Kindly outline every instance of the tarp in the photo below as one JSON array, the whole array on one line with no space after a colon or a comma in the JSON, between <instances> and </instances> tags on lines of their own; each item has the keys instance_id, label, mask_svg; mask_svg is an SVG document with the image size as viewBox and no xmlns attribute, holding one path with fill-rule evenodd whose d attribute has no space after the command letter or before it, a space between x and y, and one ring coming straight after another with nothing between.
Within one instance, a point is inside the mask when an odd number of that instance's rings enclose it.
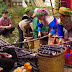
<instances>
[{"instance_id":1,"label":"tarp","mask_svg":"<svg viewBox=\"0 0 72 72\"><path fill-rule=\"evenodd\" d=\"M49 6L51 6L50 0L46 0L45 0L44 4L48 7ZM54 9L55 4L55 0L51 0L52 1L52 5Z\"/></svg>"},{"instance_id":2,"label":"tarp","mask_svg":"<svg viewBox=\"0 0 72 72\"><path fill-rule=\"evenodd\" d=\"M43 1L44 0L34 0L34 1L36 5L36 6L41 7L46 7L46 6Z\"/></svg>"},{"instance_id":3,"label":"tarp","mask_svg":"<svg viewBox=\"0 0 72 72\"><path fill-rule=\"evenodd\" d=\"M22 0L22 5L23 7L27 7L27 3L26 5L25 0Z\"/></svg>"}]
</instances>

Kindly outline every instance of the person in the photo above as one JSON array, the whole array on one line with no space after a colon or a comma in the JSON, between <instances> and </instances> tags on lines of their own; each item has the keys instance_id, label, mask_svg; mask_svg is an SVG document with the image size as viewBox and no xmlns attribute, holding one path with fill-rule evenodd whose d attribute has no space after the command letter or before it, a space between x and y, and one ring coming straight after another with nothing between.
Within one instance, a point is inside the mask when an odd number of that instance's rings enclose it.
<instances>
[{"instance_id":1,"label":"person","mask_svg":"<svg viewBox=\"0 0 72 72\"><path fill-rule=\"evenodd\" d=\"M8 33L12 34L12 32L15 28L16 27L12 27L12 23L9 17L8 16L8 11L4 10L2 12L2 17L0 19L0 35L4 35Z\"/></svg>"},{"instance_id":2,"label":"person","mask_svg":"<svg viewBox=\"0 0 72 72\"><path fill-rule=\"evenodd\" d=\"M32 20L33 20L31 16L30 15L30 11L27 7L25 10L25 14L23 15L22 19L19 23L18 27L19 35L19 42L22 42L24 38L23 37L23 32L25 35L25 33L29 34L32 28L33 31L33 25ZM22 48L22 44L19 44L19 47ZM30 28L31 28L31 29L30 30Z\"/></svg>"},{"instance_id":3,"label":"person","mask_svg":"<svg viewBox=\"0 0 72 72\"><path fill-rule=\"evenodd\" d=\"M33 37L36 38L38 37L38 26L39 20L36 16L36 12L40 9L38 8L37 7L34 11L33 19L34 17L33 24ZM48 30L46 26L43 25L41 33L41 36L47 35L49 30Z\"/></svg>"},{"instance_id":4,"label":"person","mask_svg":"<svg viewBox=\"0 0 72 72\"><path fill-rule=\"evenodd\" d=\"M59 10L59 16L58 23L64 27L65 29L64 34L64 38L67 39L71 40L72 42L72 16L71 15L72 13L70 9L65 7L61 7ZM63 42L63 38L59 40L59 43ZM61 33L63 30L64 29L60 29Z\"/></svg>"},{"instance_id":5,"label":"person","mask_svg":"<svg viewBox=\"0 0 72 72\"><path fill-rule=\"evenodd\" d=\"M3 56L1 57L0 58L0 67L2 67L4 72L9 72L14 66L15 61L12 59L11 60L12 57L13 56L7 53L4 53L0 52L0 56Z\"/></svg>"}]
</instances>

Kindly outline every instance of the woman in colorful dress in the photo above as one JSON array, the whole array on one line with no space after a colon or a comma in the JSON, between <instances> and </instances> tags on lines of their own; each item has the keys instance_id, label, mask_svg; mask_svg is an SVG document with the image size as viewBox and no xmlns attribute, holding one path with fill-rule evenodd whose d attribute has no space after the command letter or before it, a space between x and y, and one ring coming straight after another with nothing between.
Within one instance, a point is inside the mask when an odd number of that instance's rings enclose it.
<instances>
[{"instance_id":1,"label":"woman in colorful dress","mask_svg":"<svg viewBox=\"0 0 72 72\"><path fill-rule=\"evenodd\" d=\"M64 38L69 39L72 41L72 19L71 15L72 13L70 9L65 7L61 7L59 10L59 17L58 22L61 26L62 24L65 29L64 34ZM64 40L62 39L60 39L59 42L60 43ZM60 29L60 31L61 31L61 30Z\"/></svg>"},{"instance_id":2,"label":"woman in colorful dress","mask_svg":"<svg viewBox=\"0 0 72 72\"><path fill-rule=\"evenodd\" d=\"M38 26L39 20L36 16L36 12L41 9L39 8L35 8L34 13L32 17L34 18L33 23L33 37L36 38L38 37ZM41 36L47 35L49 31L49 29L47 29L47 28L44 24L41 31Z\"/></svg>"}]
</instances>

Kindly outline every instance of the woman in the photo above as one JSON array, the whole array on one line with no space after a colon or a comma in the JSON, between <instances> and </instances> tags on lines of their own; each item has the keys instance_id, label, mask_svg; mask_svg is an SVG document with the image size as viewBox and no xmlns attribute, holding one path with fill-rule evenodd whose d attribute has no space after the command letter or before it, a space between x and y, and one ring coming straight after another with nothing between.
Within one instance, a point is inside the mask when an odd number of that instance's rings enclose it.
<instances>
[{"instance_id":1,"label":"woman","mask_svg":"<svg viewBox=\"0 0 72 72\"><path fill-rule=\"evenodd\" d=\"M36 38L38 37L38 26L39 20L36 16L36 12L41 9L37 8L35 8L34 13L32 17L34 18L33 23L33 37ZM46 34L47 35L48 34L48 30L46 26L43 25L41 33L41 37L42 36Z\"/></svg>"},{"instance_id":2,"label":"woman","mask_svg":"<svg viewBox=\"0 0 72 72\"><path fill-rule=\"evenodd\" d=\"M59 17L58 22L61 26L62 24L65 29L64 36L64 38L68 39L69 38L72 42L72 19L71 15L72 13L70 9L65 7L61 7L59 10ZM60 43L64 40L62 39L60 39L59 42ZM61 28L60 31L62 31Z\"/></svg>"},{"instance_id":3,"label":"woman","mask_svg":"<svg viewBox=\"0 0 72 72\"><path fill-rule=\"evenodd\" d=\"M25 10L25 13L22 18L22 22L21 20L18 26L19 34L19 42L22 42L23 40L23 32L25 35L25 33L29 34L30 30L29 31L30 27L33 31L33 25L32 20L33 20L31 16L30 15L30 11L27 7ZM19 47L22 48L22 44L20 44Z\"/></svg>"}]
</instances>

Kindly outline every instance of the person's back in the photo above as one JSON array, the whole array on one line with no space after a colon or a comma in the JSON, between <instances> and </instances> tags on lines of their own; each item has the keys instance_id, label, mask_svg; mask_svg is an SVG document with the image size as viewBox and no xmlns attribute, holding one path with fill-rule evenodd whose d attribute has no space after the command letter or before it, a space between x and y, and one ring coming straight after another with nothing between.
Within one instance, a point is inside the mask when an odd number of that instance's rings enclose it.
<instances>
[{"instance_id":1,"label":"person's back","mask_svg":"<svg viewBox=\"0 0 72 72\"><path fill-rule=\"evenodd\" d=\"M25 14L23 15L22 19L19 23L18 25L19 37L19 42L22 42L24 40L23 36L23 32L25 34L26 32L27 36L30 32L30 27L33 31L33 26L32 19L30 15L30 11L27 7L25 10ZM22 44L19 44L19 47L22 48Z\"/></svg>"}]
</instances>

